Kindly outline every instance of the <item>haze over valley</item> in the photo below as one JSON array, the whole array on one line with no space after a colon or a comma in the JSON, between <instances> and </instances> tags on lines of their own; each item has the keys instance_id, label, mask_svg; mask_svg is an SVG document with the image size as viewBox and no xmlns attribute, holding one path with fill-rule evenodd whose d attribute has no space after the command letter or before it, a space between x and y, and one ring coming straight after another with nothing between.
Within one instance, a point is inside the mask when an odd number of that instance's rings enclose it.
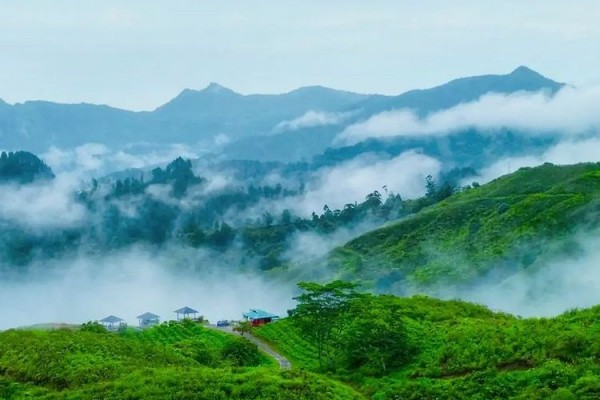
<instances>
[{"instance_id":1,"label":"haze over valley","mask_svg":"<svg viewBox=\"0 0 600 400\"><path fill-rule=\"evenodd\" d=\"M595 399L599 397L600 229L600 47L594 2L508 3L502 8L467 0L450 5L435 1L428 5L383 1L376 7L353 1L337 4L267 2L261 8L237 2L97 2L75 5L60 1L0 5L0 49L6 62L0 73L0 399L515 399Z\"/></svg>"}]
</instances>

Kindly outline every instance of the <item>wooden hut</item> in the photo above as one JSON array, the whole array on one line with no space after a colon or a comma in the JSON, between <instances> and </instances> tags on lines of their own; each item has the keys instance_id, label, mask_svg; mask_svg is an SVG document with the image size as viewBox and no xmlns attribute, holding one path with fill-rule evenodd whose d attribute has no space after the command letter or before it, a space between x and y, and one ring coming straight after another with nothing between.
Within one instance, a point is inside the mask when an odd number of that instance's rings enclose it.
<instances>
[{"instance_id":1,"label":"wooden hut","mask_svg":"<svg viewBox=\"0 0 600 400\"><path fill-rule=\"evenodd\" d=\"M139 326L143 328L144 328L159 324L160 320L160 316L157 315L150 312L147 312L138 316L137 317L137 318L139 322Z\"/></svg>"},{"instance_id":2,"label":"wooden hut","mask_svg":"<svg viewBox=\"0 0 600 400\"><path fill-rule=\"evenodd\" d=\"M177 321L180 321L186 319L191 319L195 320L197 319L196 315L198 314L198 311L186 306L187 307L184 307L174 311L176 313L177 317Z\"/></svg>"},{"instance_id":3,"label":"wooden hut","mask_svg":"<svg viewBox=\"0 0 600 400\"><path fill-rule=\"evenodd\" d=\"M258 326L266 324L278 319L279 319L279 316L259 309L250 309L249 312L243 314L244 319L251 322L253 326Z\"/></svg>"},{"instance_id":4,"label":"wooden hut","mask_svg":"<svg viewBox=\"0 0 600 400\"><path fill-rule=\"evenodd\" d=\"M122 327L126 326L123 319L120 318L113 315L111 315L99 321L106 329L111 330L116 330Z\"/></svg>"}]
</instances>

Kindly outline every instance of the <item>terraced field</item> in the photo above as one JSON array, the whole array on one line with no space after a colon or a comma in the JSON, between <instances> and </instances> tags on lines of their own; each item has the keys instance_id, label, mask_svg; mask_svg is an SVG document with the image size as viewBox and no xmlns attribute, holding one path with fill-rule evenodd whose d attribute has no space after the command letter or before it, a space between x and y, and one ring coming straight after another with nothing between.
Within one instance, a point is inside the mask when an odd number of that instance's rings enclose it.
<instances>
[{"instance_id":1,"label":"terraced field","mask_svg":"<svg viewBox=\"0 0 600 400\"><path fill-rule=\"evenodd\" d=\"M294 368L303 368L313 370L318 367L318 361L316 358L317 351L314 345L304 339L296 328L285 320L281 320L274 323L268 324L253 330L254 335L264 340L289 359Z\"/></svg>"}]
</instances>

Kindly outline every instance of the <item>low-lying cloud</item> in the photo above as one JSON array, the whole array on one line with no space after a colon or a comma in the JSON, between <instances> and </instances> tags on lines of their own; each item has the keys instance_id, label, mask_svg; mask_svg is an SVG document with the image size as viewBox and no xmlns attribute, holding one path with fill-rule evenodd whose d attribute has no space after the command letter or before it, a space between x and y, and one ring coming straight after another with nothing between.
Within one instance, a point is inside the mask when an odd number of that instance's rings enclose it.
<instances>
[{"instance_id":1,"label":"low-lying cloud","mask_svg":"<svg viewBox=\"0 0 600 400\"><path fill-rule=\"evenodd\" d=\"M59 229L73 227L83 223L87 215L87 210L83 205L76 201L76 187L73 180L68 176L59 176L55 180L26 185L7 184L0 186L0 220L15 225L34 230Z\"/></svg>"},{"instance_id":2,"label":"low-lying cloud","mask_svg":"<svg viewBox=\"0 0 600 400\"><path fill-rule=\"evenodd\" d=\"M294 119L280 122L274 129L274 132L291 131L303 128L315 127L317 126L334 125L339 124L345 121L354 114L351 112L332 112L314 111L310 110L301 116Z\"/></svg>"},{"instance_id":3,"label":"low-lying cloud","mask_svg":"<svg viewBox=\"0 0 600 400\"><path fill-rule=\"evenodd\" d=\"M345 144L354 144L369 138L383 138L401 136L411 137L426 135L446 135L469 128L475 128L485 131L490 131L506 128L512 128L533 134L540 133L571 135L594 133L600 128L600 114L597 106L600 102L600 86L577 88L566 86L553 95L547 92L519 92L511 94L488 94L481 97L478 101L461 104L452 108L434 113L424 118L419 118L413 111L406 109L387 111L373 116L366 120L349 126L336 137L336 143Z\"/></svg>"},{"instance_id":4,"label":"low-lying cloud","mask_svg":"<svg viewBox=\"0 0 600 400\"><path fill-rule=\"evenodd\" d=\"M368 153L353 159L331 167L325 167L316 171L307 183L304 193L298 196L287 198L274 202L261 203L257 208L271 212L279 213L287 208L297 215L308 216L313 212L321 213L325 204L332 210L341 209L345 204L365 201L366 196L376 190L382 192L385 185L388 191L400 194L404 198L414 198L421 197L425 192L425 179L427 175L438 176L441 170L441 163L436 159L415 151L409 151L392 158L382 158L376 154Z\"/></svg>"},{"instance_id":5,"label":"low-lying cloud","mask_svg":"<svg viewBox=\"0 0 600 400\"><path fill-rule=\"evenodd\" d=\"M197 158L198 156L189 146L182 144L174 144L163 146L159 148L144 148L135 150L136 146L132 145L128 148L114 150L103 144L97 143L88 143L72 149L63 149L52 147L39 156L57 173L67 172L71 174L77 174L83 177L92 173L97 176L131 168L143 168L168 163L180 156L184 158Z\"/></svg>"},{"instance_id":6,"label":"low-lying cloud","mask_svg":"<svg viewBox=\"0 0 600 400\"><path fill-rule=\"evenodd\" d=\"M578 242L582 250L578 257L558 257L550 261L537 266L533 271L523 270L503 279L489 278L467 289L458 290L448 286L433 293L443 298L458 298L486 305L493 309L527 317L538 317L553 316L574 308L590 307L600 303L600 250L597 245L598 232L583 235L579 238Z\"/></svg>"},{"instance_id":7,"label":"low-lying cloud","mask_svg":"<svg viewBox=\"0 0 600 400\"><path fill-rule=\"evenodd\" d=\"M565 165L574 164L582 162L600 162L600 138L588 138L580 140L568 139L559 143L540 154L534 154L525 156L513 157L505 157L482 169L477 176L466 179L462 184L468 184L474 181L481 183L486 183L499 177L515 171L523 167L533 167L548 162L558 165Z\"/></svg>"},{"instance_id":8,"label":"low-lying cloud","mask_svg":"<svg viewBox=\"0 0 600 400\"><path fill-rule=\"evenodd\" d=\"M253 274L240 272L234 268L228 270L228 265L235 265L236 254L217 255L207 251L172 247L159 251L150 248L135 247L120 251L96 256L82 255L71 258L55 260L45 260L31 266L32 272L18 280L0 279L0 304L18 304L18 307L4 307L0 316L0 329L48 322L77 324L92 320L99 320L111 314L121 317L131 324L137 324L136 316L148 311L158 314L164 320L175 319L175 310L184 306L192 307L213 323L220 319L241 319L241 314L251 308L259 308L284 315L293 304L293 286L267 280Z\"/></svg>"}]
</instances>

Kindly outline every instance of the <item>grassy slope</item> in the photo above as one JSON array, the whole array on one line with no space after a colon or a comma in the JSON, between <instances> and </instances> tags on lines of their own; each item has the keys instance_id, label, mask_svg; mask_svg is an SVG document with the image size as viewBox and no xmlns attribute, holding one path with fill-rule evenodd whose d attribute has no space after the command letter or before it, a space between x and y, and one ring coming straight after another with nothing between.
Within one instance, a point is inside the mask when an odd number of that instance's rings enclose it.
<instances>
[{"instance_id":1,"label":"grassy slope","mask_svg":"<svg viewBox=\"0 0 600 400\"><path fill-rule=\"evenodd\" d=\"M405 279L418 285L426 285L443 279L450 282L465 282L485 274L493 269L522 268L542 263L545 255L560 253L574 254L579 250L571 235L584 227L592 227L600 211L600 164L581 164L570 166L557 166L546 164L539 167L522 169L480 187L456 194L445 200L414 215L356 238L332 253L329 260L345 277L360 277L373 282L380 278L396 280Z\"/></svg>"},{"instance_id":2,"label":"grassy slope","mask_svg":"<svg viewBox=\"0 0 600 400\"><path fill-rule=\"evenodd\" d=\"M446 302L422 297L396 299L402 308L410 340L418 351L407 365L382 377L369 376L360 371L339 373L338 378L350 382L371 399L487 399L600 399L600 307L579 311L573 311L552 319L520 319L509 315L491 312L483 307L457 301ZM288 319L256 329L256 334L271 342L292 360L296 368L315 369L318 361L303 350L313 348L297 331Z\"/></svg>"},{"instance_id":3,"label":"grassy slope","mask_svg":"<svg viewBox=\"0 0 600 400\"><path fill-rule=\"evenodd\" d=\"M129 331L117 334L81 331L70 329L48 330L11 330L0 333L0 399L123 399L206 399L271 399L288 398L311 399L356 399L361 397L346 386L326 378L310 373L280 370L271 360L260 360L256 367L238 367L221 353L232 343L243 339L208 329L196 324L185 325L170 323L143 331Z\"/></svg>"}]
</instances>

